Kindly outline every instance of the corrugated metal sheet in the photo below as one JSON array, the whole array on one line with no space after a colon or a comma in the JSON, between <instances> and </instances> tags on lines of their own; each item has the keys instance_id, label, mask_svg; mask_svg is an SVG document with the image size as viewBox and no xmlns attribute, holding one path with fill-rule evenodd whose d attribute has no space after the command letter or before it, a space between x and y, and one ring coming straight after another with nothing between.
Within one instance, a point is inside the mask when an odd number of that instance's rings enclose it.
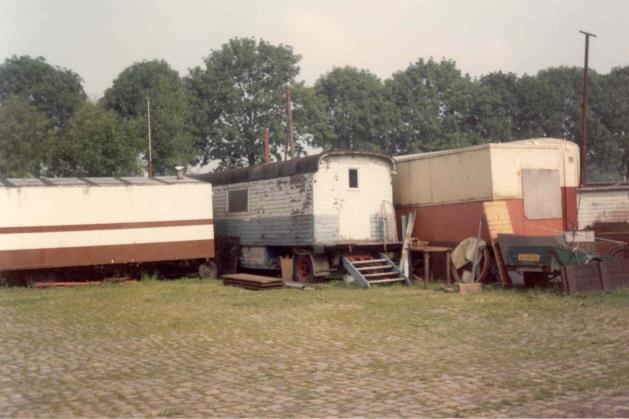
<instances>
[{"instance_id":1,"label":"corrugated metal sheet","mask_svg":"<svg viewBox=\"0 0 629 419\"><path fill-rule=\"evenodd\" d=\"M617 185L588 186L577 190L578 223L579 229L583 229L594 228L595 224L629 222L629 184L620 184Z\"/></svg>"},{"instance_id":2,"label":"corrugated metal sheet","mask_svg":"<svg viewBox=\"0 0 629 419\"><path fill-rule=\"evenodd\" d=\"M6 178L0 179L0 187L10 188L33 187L50 187L73 186L113 186L136 185L152 185L175 184L200 183L202 181L191 177L186 177L179 179L175 176L159 176L155 177L90 177L80 178L76 177L66 178Z\"/></svg>"}]
</instances>

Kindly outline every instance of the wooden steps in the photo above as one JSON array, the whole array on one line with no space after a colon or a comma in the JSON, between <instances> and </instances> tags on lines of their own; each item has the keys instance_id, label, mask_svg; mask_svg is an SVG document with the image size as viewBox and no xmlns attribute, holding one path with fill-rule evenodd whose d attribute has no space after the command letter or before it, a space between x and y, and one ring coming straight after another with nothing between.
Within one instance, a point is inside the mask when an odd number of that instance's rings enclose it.
<instances>
[{"instance_id":1,"label":"wooden steps","mask_svg":"<svg viewBox=\"0 0 629 419\"><path fill-rule=\"evenodd\" d=\"M358 285L362 288L370 288L372 284L382 284L400 282L410 286L410 280L403 275L397 265L387 257L381 253L379 258L374 258L370 256L351 256L343 258L343 265L345 269L355 280Z\"/></svg>"}]
</instances>

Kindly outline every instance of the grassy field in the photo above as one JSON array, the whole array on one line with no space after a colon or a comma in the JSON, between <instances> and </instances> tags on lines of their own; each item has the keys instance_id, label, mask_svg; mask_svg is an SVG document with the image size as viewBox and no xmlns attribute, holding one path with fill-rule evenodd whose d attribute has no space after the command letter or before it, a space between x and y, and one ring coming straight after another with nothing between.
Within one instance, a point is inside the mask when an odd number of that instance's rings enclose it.
<instances>
[{"instance_id":1,"label":"grassy field","mask_svg":"<svg viewBox=\"0 0 629 419\"><path fill-rule=\"evenodd\" d=\"M486 290L478 294L461 295L438 290L398 286L358 290L331 283L311 292L288 289L255 292L223 286L216 280L179 280L55 289L0 289L0 416L393 416L457 416L480 415L545 416L629 416L629 291L566 298L547 291Z\"/></svg>"}]
</instances>

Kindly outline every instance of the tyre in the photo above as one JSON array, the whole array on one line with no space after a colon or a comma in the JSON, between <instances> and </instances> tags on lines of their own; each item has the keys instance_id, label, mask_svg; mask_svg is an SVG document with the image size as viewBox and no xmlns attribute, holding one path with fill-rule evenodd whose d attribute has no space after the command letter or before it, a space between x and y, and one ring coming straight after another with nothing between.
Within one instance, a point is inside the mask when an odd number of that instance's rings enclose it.
<instances>
[{"instance_id":1,"label":"tyre","mask_svg":"<svg viewBox=\"0 0 629 419\"><path fill-rule=\"evenodd\" d=\"M305 283L314 282L314 274L312 260L310 255L295 254L293 258L294 264L294 271L293 276L295 281Z\"/></svg>"},{"instance_id":2,"label":"tyre","mask_svg":"<svg viewBox=\"0 0 629 419\"><path fill-rule=\"evenodd\" d=\"M198 268L198 274L201 279L216 278L217 278L217 269L216 265L213 260L205 263L200 264Z\"/></svg>"}]
</instances>

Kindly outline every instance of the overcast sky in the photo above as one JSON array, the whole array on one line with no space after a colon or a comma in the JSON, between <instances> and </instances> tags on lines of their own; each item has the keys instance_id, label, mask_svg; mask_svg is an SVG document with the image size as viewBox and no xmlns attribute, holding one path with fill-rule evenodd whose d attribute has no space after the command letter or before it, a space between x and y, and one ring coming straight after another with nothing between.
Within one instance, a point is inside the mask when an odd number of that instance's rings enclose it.
<instances>
[{"instance_id":1,"label":"overcast sky","mask_svg":"<svg viewBox=\"0 0 629 419\"><path fill-rule=\"evenodd\" d=\"M192 67L203 64L201 60L232 37L258 37L274 43L291 45L302 57L300 78L310 83L333 67L349 65L367 69L384 78L422 57L453 58L463 72L475 76L498 70L531 74L550 66L583 64L583 37L577 30L582 29L598 34L591 44L590 66L600 72L607 72L614 66L629 65L629 0L537 0L533 1L465 0L429 0L421 1L385 0L242 1L146 0L0 0L0 61L13 55L44 56L49 63L72 69L82 76L87 94L98 98L120 72L132 63L146 59L164 59L183 75Z\"/></svg>"}]
</instances>

